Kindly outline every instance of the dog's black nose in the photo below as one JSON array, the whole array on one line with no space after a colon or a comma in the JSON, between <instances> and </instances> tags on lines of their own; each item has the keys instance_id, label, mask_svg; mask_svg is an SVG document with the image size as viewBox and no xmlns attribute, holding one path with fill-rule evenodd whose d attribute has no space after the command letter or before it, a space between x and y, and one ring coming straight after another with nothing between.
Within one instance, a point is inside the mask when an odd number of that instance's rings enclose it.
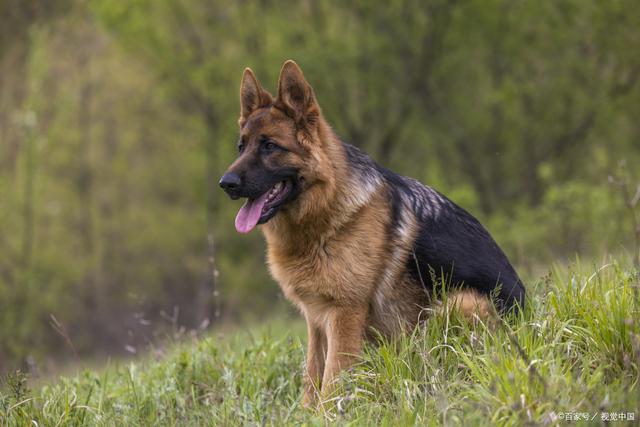
<instances>
[{"instance_id":1,"label":"dog's black nose","mask_svg":"<svg viewBox=\"0 0 640 427\"><path fill-rule=\"evenodd\" d=\"M232 172L228 172L223 175L218 184L226 191L234 191L239 188L241 184L241 180L240 176L236 173Z\"/></svg>"}]
</instances>

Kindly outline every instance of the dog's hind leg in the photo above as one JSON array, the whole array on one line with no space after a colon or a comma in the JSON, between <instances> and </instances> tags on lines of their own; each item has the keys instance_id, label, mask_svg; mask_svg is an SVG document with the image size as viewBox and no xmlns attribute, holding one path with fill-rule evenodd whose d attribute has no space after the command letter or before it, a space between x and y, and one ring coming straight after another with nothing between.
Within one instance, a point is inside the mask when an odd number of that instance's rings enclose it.
<instances>
[{"instance_id":1,"label":"dog's hind leg","mask_svg":"<svg viewBox=\"0 0 640 427\"><path fill-rule=\"evenodd\" d=\"M450 293L447 298L447 305L449 310L456 310L460 312L464 318L474 323L480 320L485 321L489 319L494 311L491 303L487 297L474 290L465 289Z\"/></svg>"}]
</instances>

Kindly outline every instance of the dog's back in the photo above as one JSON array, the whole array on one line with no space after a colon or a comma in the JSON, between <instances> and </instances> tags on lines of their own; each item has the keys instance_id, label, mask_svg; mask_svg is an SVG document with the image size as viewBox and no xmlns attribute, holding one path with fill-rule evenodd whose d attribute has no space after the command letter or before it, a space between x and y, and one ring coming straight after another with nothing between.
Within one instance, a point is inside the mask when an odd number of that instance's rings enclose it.
<instances>
[{"instance_id":1,"label":"dog's back","mask_svg":"<svg viewBox=\"0 0 640 427\"><path fill-rule=\"evenodd\" d=\"M407 221L407 209L414 216L418 229L411 246L410 256L406 260L406 268L413 279L430 292L438 291L442 284L471 289L494 299L501 312L524 307L525 293L524 286L503 252L478 220L439 192L413 179L399 175L380 166L355 147L344 143L349 160L365 184L377 178L384 181L389 190L388 194L392 215L390 219L391 239L402 240L403 221Z\"/></svg>"}]
</instances>

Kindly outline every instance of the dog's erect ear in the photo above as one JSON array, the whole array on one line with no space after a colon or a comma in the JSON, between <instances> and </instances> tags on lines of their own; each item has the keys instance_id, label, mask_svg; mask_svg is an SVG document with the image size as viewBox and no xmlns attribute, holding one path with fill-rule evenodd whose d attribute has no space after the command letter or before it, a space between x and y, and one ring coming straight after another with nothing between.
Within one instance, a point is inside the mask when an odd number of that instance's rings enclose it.
<instances>
[{"instance_id":1,"label":"dog's erect ear","mask_svg":"<svg viewBox=\"0 0 640 427\"><path fill-rule=\"evenodd\" d=\"M253 111L267 106L272 103L273 99L271 95L261 87L254 74L251 69L247 68L244 71L241 83L240 92L240 97L241 113L240 122L243 122Z\"/></svg>"},{"instance_id":2,"label":"dog's erect ear","mask_svg":"<svg viewBox=\"0 0 640 427\"><path fill-rule=\"evenodd\" d=\"M299 126L306 126L315 123L319 114L319 109L312 89L305 79L302 71L298 65L292 60L287 60L281 69L278 86L278 94L275 105L284 111L295 120Z\"/></svg>"}]
</instances>

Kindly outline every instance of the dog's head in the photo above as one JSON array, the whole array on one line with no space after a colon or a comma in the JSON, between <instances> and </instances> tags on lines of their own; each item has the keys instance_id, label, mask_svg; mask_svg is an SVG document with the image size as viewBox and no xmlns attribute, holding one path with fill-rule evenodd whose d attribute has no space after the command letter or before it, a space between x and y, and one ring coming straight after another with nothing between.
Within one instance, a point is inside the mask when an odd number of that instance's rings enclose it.
<instances>
[{"instance_id":1,"label":"dog's head","mask_svg":"<svg viewBox=\"0 0 640 427\"><path fill-rule=\"evenodd\" d=\"M263 89L250 69L245 69L241 82L240 93L241 116L239 120L240 136L237 144L238 156L221 178L220 185L232 199L247 198L237 215L235 223L237 231L244 233L251 231L258 224L266 223L280 211L288 208L299 200L304 189L319 178L314 170L314 146L318 144L317 128L321 113L312 89L305 79L301 70L295 62L287 60L281 69L276 98Z\"/></svg>"}]
</instances>

